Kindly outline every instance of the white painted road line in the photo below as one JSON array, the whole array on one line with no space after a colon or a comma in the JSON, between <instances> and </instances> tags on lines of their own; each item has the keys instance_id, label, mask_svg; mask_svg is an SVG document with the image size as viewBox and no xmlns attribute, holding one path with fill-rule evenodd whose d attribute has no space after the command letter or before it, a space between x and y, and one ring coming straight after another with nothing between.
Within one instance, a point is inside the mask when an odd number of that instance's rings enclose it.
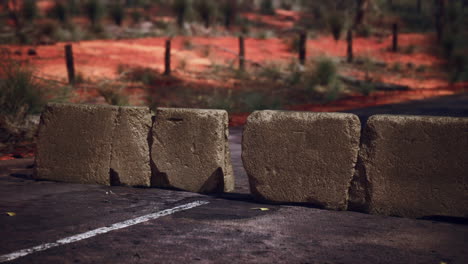
<instances>
[{"instance_id":1,"label":"white painted road line","mask_svg":"<svg viewBox=\"0 0 468 264\"><path fill-rule=\"evenodd\" d=\"M21 250L8 254L0 256L0 263L9 261L37 252L44 251L48 249L75 242L89 238L115 230L121 229L135 225L152 220L178 212L204 205L210 203L207 201L196 201L191 203L186 204L169 209L146 215L125 221L117 223L107 227L98 228L87 232L64 238L56 241L52 243L48 243L37 246L30 248Z\"/></svg>"}]
</instances>

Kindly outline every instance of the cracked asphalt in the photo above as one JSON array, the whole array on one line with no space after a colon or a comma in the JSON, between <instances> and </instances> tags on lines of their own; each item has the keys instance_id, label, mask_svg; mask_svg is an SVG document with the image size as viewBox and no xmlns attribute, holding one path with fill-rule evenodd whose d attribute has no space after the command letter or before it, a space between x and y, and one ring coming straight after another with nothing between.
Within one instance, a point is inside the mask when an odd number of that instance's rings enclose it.
<instances>
[{"instance_id":1,"label":"cracked asphalt","mask_svg":"<svg viewBox=\"0 0 468 264\"><path fill-rule=\"evenodd\" d=\"M0 256L134 218L196 201L208 201L208 204L161 217L150 221L25 256L7 263L436 263L465 263L468 258L468 226L465 220L454 222L410 219L371 215L347 211L331 211L300 205L261 204L251 199L247 177L240 161L242 129L236 128L231 130L230 143L236 180L235 193L213 196L163 189L71 184L45 181L36 181L31 178L33 159L25 159L0 162ZM407 104L387 106L352 111L364 119L373 113L390 113L468 116L468 95L457 96ZM14 212L16 216L8 216L5 212Z\"/></svg>"}]
</instances>

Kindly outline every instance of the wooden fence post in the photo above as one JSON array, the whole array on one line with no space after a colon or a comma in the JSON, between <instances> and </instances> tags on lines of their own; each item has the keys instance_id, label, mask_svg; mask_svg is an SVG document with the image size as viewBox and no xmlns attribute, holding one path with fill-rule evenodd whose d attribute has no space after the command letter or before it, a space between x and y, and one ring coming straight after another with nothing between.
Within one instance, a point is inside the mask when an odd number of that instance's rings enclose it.
<instances>
[{"instance_id":1,"label":"wooden fence post","mask_svg":"<svg viewBox=\"0 0 468 264\"><path fill-rule=\"evenodd\" d=\"M168 75L167 76L171 75L171 38L170 38L166 40L165 45L165 68L164 75Z\"/></svg>"},{"instance_id":2,"label":"wooden fence post","mask_svg":"<svg viewBox=\"0 0 468 264\"><path fill-rule=\"evenodd\" d=\"M72 45L71 44L67 44L66 46L65 44L65 57L67 70L68 76L69 84L74 84L75 82L75 74L74 61Z\"/></svg>"},{"instance_id":3,"label":"wooden fence post","mask_svg":"<svg viewBox=\"0 0 468 264\"><path fill-rule=\"evenodd\" d=\"M305 64L306 56L306 49L307 35L305 31L301 31L303 32L300 32L299 43L299 61L301 65L303 65Z\"/></svg>"},{"instance_id":4,"label":"wooden fence post","mask_svg":"<svg viewBox=\"0 0 468 264\"><path fill-rule=\"evenodd\" d=\"M392 49L393 52L397 52L398 50L398 24L396 23L394 23L392 27L393 34Z\"/></svg>"},{"instance_id":5,"label":"wooden fence post","mask_svg":"<svg viewBox=\"0 0 468 264\"><path fill-rule=\"evenodd\" d=\"M349 63L353 62L353 57L354 59L353 52L353 33L352 29L348 29L347 36L347 62Z\"/></svg>"},{"instance_id":6,"label":"wooden fence post","mask_svg":"<svg viewBox=\"0 0 468 264\"><path fill-rule=\"evenodd\" d=\"M239 69L240 71L244 71L245 69L245 47L244 38L243 36L239 36Z\"/></svg>"}]
</instances>

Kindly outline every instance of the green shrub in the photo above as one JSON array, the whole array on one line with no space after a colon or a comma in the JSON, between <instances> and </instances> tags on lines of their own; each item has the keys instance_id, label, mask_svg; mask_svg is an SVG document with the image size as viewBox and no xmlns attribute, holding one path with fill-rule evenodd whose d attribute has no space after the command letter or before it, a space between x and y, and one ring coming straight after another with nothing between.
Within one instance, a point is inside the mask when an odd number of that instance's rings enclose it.
<instances>
[{"instance_id":1,"label":"green shrub","mask_svg":"<svg viewBox=\"0 0 468 264\"><path fill-rule=\"evenodd\" d=\"M128 105L128 98L119 87L114 87L111 85L100 85L102 86L97 89L99 95L103 97L106 102L107 103L111 105L122 106Z\"/></svg>"},{"instance_id":2,"label":"green shrub","mask_svg":"<svg viewBox=\"0 0 468 264\"><path fill-rule=\"evenodd\" d=\"M127 65L123 64L119 64L117 68L117 72L118 74L123 76L123 79L128 81L135 82L140 82L146 85L151 85L160 77L158 73L152 69L151 68L139 67L134 67Z\"/></svg>"},{"instance_id":3,"label":"green shrub","mask_svg":"<svg viewBox=\"0 0 468 264\"><path fill-rule=\"evenodd\" d=\"M336 79L337 80L331 81L333 82L329 84L328 89L325 95L325 101L330 102L338 99L343 89L343 86L341 82Z\"/></svg>"},{"instance_id":4,"label":"green shrub","mask_svg":"<svg viewBox=\"0 0 468 264\"><path fill-rule=\"evenodd\" d=\"M259 77L267 79L271 81L277 81L281 79L282 75L282 73L280 65L275 63L268 63L267 65L263 66L260 70L258 74Z\"/></svg>"},{"instance_id":5,"label":"green shrub","mask_svg":"<svg viewBox=\"0 0 468 264\"><path fill-rule=\"evenodd\" d=\"M248 92L243 94L242 95L242 104L245 106L244 111L266 110L267 109L273 110L281 108L281 104L279 99L275 98L270 98L261 93L257 92Z\"/></svg>"},{"instance_id":6,"label":"green shrub","mask_svg":"<svg viewBox=\"0 0 468 264\"><path fill-rule=\"evenodd\" d=\"M118 2L114 3L110 6L110 15L116 25L121 26L125 16L125 10L123 6L119 0Z\"/></svg>"},{"instance_id":7,"label":"green shrub","mask_svg":"<svg viewBox=\"0 0 468 264\"><path fill-rule=\"evenodd\" d=\"M338 74L338 70L337 66L335 62L328 58L320 58L315 67L315 69L312 76L315 81L318 85L326 86L334 82L337 78Z\"/></svg>"},{"instance_id":8,"label":"green shrub","mask_svg":"<svg viewBox=\"0 0 468 264\"><path fill-rule=\"evenodd\" d=\"M364 82L363 84L358 87L358 90L362 95L367 96L371 94L371 93L375 91L375 84L372 82Z\"/></svg>"},{"instance_id":9,"label":"green shrub","mask_svg":"<svg viewBox=\"0 0 468 264\"><path fill-rule=\"evenodd\" d=\"M297 85L301 83L303 79L303 72L301 69L302 66L299 64L297 60L292 60L294 61L291 61L289 65L288 65L286 78L285 79L285 83L292 86Z\"/></svg>"},{"instance_id":10,"label":"green shrub","mask_svg":"<svg viewBox=\"0 0 468 264\"><path fill-rule=\"evenodd\" d=\"M34 78L34 69L26 65L22 65L18 62L8 57L0 59L0 105L2 106L0 109L0 114L5 115L15 115L19 113L30 114L39 113L46 102L44 92L45 87L41 84L37 78Z\"/></svg>"}]
</instances>

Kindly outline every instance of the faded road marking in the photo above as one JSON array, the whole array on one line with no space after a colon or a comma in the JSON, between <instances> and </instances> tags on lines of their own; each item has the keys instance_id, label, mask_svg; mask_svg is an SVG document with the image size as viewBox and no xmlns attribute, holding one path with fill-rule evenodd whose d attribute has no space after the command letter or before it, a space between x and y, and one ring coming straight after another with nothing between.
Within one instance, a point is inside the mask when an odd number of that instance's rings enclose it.
<instances>
[{"instance_id":1,"label":"faded road marking","mask_svg":"<svg viewBox=\"0 0 468 264\"><path fill-rule=\"evenodd\" d=\"M21 250L8 254L0 256L0 263L9 261L37 252L44 251L48 249L75 242L89 238L115 230L121 229L138 224L159 218L160 217L169 215L177 212L186 210L210 203L207 201L196 201L191 203L190 203L179 206L154 213L142 216L132 219L114 224L110 226L98 228L87 232L64 238L52 243L48 243L37 246L30 248Z\"/></svg>"}]
</instances>

